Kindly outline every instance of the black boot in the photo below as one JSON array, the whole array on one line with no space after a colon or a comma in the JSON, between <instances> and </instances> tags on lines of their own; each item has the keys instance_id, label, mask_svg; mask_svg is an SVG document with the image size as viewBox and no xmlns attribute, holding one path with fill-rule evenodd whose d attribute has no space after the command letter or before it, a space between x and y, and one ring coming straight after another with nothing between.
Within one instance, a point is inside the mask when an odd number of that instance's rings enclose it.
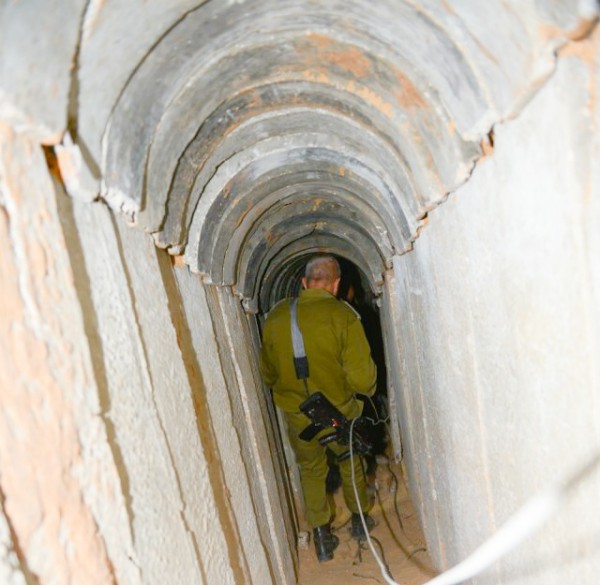
<instances>
[{"instance_id":1,"label":"black boot","mask_svg":"<svg viewBox=\"0 0 600 585\"><path fill-rule=\"evenodd\" d=\"M331 533L330 525L328 524L315 528L313 531L316 554L319 562L327 561L333 559L333 553L339 544L339 538Z\"/></svg>"},{"instance_id":2,"label":"black boot","mask_svg":"<svg viewBox=\"0 0 600 585\"><path fill-rule=\"evenodd\" d=\"M356 513L352 513L351 530L351 534L352 538L359 541L366 540L366 535L361 519L360 514ZM376 525L375 520L365 513L364 516L368 531L370 532Z\"/></svg>"}]
</instances>

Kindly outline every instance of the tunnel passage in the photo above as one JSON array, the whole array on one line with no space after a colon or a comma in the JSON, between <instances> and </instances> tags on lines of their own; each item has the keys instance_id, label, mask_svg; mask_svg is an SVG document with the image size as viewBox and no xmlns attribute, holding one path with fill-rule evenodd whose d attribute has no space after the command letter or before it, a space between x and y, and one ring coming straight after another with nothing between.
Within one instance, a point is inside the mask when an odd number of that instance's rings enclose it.
<instances>
[{"instance_id":1,"label":"tunnel passage","mask_svg":"<svg viewBox=\"0 0 600 585\"><path fill-rule=\"evenodd\" d=\"M397 339L400 326L393 272L399 257L410 251L429 212L468 179L478 159L492 149L489 134L495 122L511 117L555 66L553 50L565 40L562 31L580 22L575 6L558 10L545 3L531 3L527 11L497 9L503 18L492 18L465 5L450 8L447 3L373 2L362 0L303 3L289 0L250 0L240 3L210 1L195 7L166 29L130 72L115 98L101 133L102 198L153 237L156 244L182 259L206 284L230 290L248 313L263 313L290 288L288 283L307 254L323 250L353 261L366 278L370 289L381 297L387 338ZM240 322L248 345L252 340L242 316L229 298L219 309L230 323L229 336L239 336ZM422 503L419 512L439 548L434 551L441 565L445 553L434 511ZM82 74L80 115L91 102L92 83ZM94 146L94 126L83 117L79 129L80 137ZM396 385L400 377L402 347L391 346ZM400 432L397 417L391 425L397 458L400 450ZM389 397L396 402L403 396L397 386ZM419 448L412 446L416 462ZM391 404L392 418L398 410Z\"/></svg>"},{"instance_id":2,"label":"tunnel passage","mask_svg":"<svg viewBox=\"0 0 600 585\"><path fill-rule=\"evenodd\" d=\"M488 2L320 0L86 2L56 3L56 11L34 0L1 5L0 115L10 128L1 127L0 217L18 277L7 282L29 310L39 298L53 300L24 319L24 331L43 314L57 329L36 328L50 338L48 365L93 362L88 421L78 409L75 418L89 440L92 419L109 434L103 445L124 453L123 505L103 499L93 484L85 494L96 505L89 533L105 538L120 580L140 584L148 574L158 582L181 571L179 582L228 582L216 574L252 575L256 583L293 583L289 533L277 529L285 508L279 505L277 455L269 451L268 406L262 399L254 354L259 342L254 318L285 293L305 254L326 250L355 263L380 299L393 399L402 415L402 433L416 505L438 567L447 567L466 553L529 493L528 479L548 478L548 470L568 462L553 430L573 424L580 454L597 427L594 361L593 299L596 192L597 40L586 41L598 12L596 0L492 0ZM40 143L55 149L63 185L55 189L39 156ZM202 467L217 450L222 457L223 484L203 477ZM49 572L42 550L50 550L48 537L26 552L36 568ZM198 435L192 401L205 402L202 421L215 425L215 441L206 428ZM157 524L173 554L155 555L153 536ZM546 441L546 454L524 441L521 428ZM510 470L488 464L511 445ZM64 384L65 403L76 409L77 382ZM109 396L114 413L94 407L95 384L104 403ZM57 202L75 208L68 219L52 214ZM546 534L545 544L562 546L561 529ZM233 495L228 503L209 494L224 485ZM42 293L37 297L24 288L31 272ZM88 449L85 470L96 469L97 449ZM583 400L564 399L565 386L581 393ZM67 269L53 281L52 259ZM15 344L8 344L5 359L12 369ZM8 503L24 495L15 481ZM104 470L122 466L107 453ZM543 582L585 582L571 575ZM35 253L38 238L49 255ZM139 446L147 429L154 441ZM118 214L140 229L129 230ZM468 473L483 470L476 483ZM165 493L165 505L153 505Z\"/></svg>"}]
</instances>

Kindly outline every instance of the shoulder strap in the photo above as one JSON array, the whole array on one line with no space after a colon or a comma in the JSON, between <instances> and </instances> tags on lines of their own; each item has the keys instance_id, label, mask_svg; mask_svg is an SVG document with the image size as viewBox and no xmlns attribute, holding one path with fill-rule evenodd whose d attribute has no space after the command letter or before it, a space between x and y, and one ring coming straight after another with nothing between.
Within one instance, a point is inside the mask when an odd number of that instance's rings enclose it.
<instances>
[{"instance_id":1,"label":"shoulder strap","mask_svg":"<svg viewBox=\"0 0 600 585\"><path fill-rule=\"evenodd\" d=\"M361 316L359 312L348 302L346 300L342 300L342 304L343 303L352 311L359 321L361 321Z\"/></svg>"},{"instance_id":2,"label":"shoulder strap","mask_svg":"<svg viewBox=\"0 0 600 585\"><path fill-rule=\"evenodd\" d=\"M309 376L308 360L306 354L303 337L298 324L297 310L298 298L292 299L290 304L291 320L291 331L294 360L294 365L297 378L305 381Z\"/></svg>"}]
</instances>

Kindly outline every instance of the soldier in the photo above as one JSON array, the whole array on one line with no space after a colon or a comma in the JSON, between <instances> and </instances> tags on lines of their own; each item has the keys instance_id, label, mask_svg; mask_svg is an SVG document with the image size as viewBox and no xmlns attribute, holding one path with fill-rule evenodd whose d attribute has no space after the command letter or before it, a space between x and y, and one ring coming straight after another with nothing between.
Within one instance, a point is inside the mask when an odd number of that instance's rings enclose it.
<instances>
[{"instance_id":1,"label":"soldier","mask_svg":"<svg viewBox=\"0 0 600 585\"><path fill-rule=\"evenodd\" d=\"M304 382L297 378L294 366L291 327L290 299L286 299L275 306L268 316L264 327L261 357L261 369L265 383L272 388L275 403L284 412L290 440L300 472L308 523L313 530L316 553L319 561L331 560L340 540L331 533L331 512L326 494L325 483L328 468L325 448L317 441L326 431L321 432L308 443L297 437L311 422L299 409L299 405L312 393L321 391L349 420L360 416L363 403L355 398L356 393L372 396L376 388L376 370L358 313L336 297L340 281L340 268L336 258L326 255L312 257L307 264L297 307L298 320L309 364L309 378ZM367 514L371 504L367 495L365 478L360 458L356 455L340 462L344 499L352 514L351 535L358 540L366 538L359 513L359 505L366 517L369 531L375 523ZM337 456L345 452L349 448L333 442L327 445ZM352 465L355 470L355 476L360 502L357 504L352 485Z\"/></svg>"}]
</instances>

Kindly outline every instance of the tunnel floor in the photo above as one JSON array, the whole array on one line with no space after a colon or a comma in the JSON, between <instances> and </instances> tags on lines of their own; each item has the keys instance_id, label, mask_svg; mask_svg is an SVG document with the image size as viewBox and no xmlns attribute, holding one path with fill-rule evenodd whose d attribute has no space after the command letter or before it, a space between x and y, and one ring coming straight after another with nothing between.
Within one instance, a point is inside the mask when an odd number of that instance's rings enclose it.
<instances>
[{"instance_id":1,"label":"tunnel floor","mask_svg":"<svg viewBox=\"0 0 600 585\"><path fill-rule=\"evenodd\" d=\"M404 480L406 476L402 464L379 464L374 477L369 478L369 482L375 493L375 504L370 514L378 523L371 533L372 539L380 554L383 548L383 557L394 579L403 585L421 585L437 574L427 553L425 539L421 529ZM354 585L385 582L367 544L360 545L350 537L349 528L350 513L345 506L340 488L335 495L335 519L332 526L341 540L332 562L320 563L316 559L312 542L306 550L299 550L299 562L300 572L298 585ZM400 514L401 528L396 508Z\"/></svg>"}]
</instances>

